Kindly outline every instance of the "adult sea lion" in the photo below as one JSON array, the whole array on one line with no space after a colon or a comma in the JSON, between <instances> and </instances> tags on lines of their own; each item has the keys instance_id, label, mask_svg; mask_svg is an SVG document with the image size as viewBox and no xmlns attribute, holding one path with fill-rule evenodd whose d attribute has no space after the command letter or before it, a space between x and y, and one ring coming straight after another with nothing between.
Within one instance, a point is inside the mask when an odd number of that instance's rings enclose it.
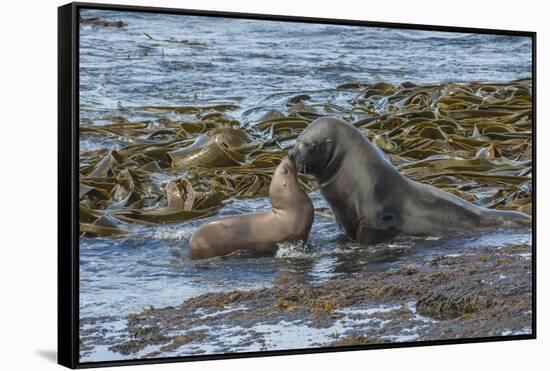
<instances>
[{"instance_id":1,"label":"adult sea lion","mask_svg":"<svg viewBox=\"0 0 550 371\"><path fill-rule=\"evenodd\" d=\"M313 221L314 213L313 205L307 193L302 189L298 183L296 171L291 161L284 159L276 169L269 188L269 195L272 207L270 211L260 213L223 217L200 226L191 237L189 255L190 259L200 259L225 255L238 250L244 250L263 255L273 254L277 251L279 242L288 242L307 241Z\"/></svg>"},{"instance_id":2,"label":"adult sea lion","mask_svg":"<svg viewBox=\"0 0 550 371\"><path fill-rule=\"evenodd\" d=\"M344 121L336 118L324 117L313 121L299 136L294 147L289 153L289 157L299 172L310 174L317 179L323 195L333 210L339 227L351 239L365 244L383 241L402 233L412 235L442 235L455 232L478 231L501 226L531 226L531 216L518 212L493 210L477 206L462 199L432 186L413 181L402 176L389 161L380 149L370 143L358 129Z\"/></svg>"}]
</instances>

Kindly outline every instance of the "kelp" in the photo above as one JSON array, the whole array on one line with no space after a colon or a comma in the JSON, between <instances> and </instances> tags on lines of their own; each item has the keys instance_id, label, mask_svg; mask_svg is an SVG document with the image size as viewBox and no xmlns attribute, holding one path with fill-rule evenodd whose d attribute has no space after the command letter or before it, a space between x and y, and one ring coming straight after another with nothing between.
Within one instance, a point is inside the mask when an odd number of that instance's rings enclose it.
<instances>
[{"instance_id":1,"label":"kelp","mask_svg":"<svg viewBox=\"0 0 550 371\"><path fill-rule=\"evenodd\" d=\"M245 156L237 150L240 147L251 142L251 138L244 132L240 130L231 128L212 129L206 134L201 135L189 146L173 151L167 153L169 160L172 169L178 169L194 167L224 167L244 164L243 163Z\"/></svg>"},{"instance_id":2,"label":"kelp","mask_svg":"<svg viewBox=\"0 0 550 371\"><path fill-rule=\"evenodd\" d=\"M435 186L484 207L531 212L532 196L532 84L530 78L506 83L485 83L418 85L406 82L399 85L385 83L369 84L357 82L342 85L332 90L353 91L356 95L347 104L321 103L309 92L290 94L280 109L266 108L258 120L244 124L231 116L230 112L240 108L234 103L172 106L143 106L124 109L121 114L103 114L102 119L111 121L106 125L96 125L92 119L81 118L80 134L82 138L101 139L104 148L80 152L80 231L83 236L121 237L127 235L131 224L153 225L174 223L211 216L221 209L227 199L266 197L274 170L294 144L297 137L314 119L326 115L336 115L349 121L384 152L401 173L411 179ZM309 193L319 188L312 177L300 175L298 180ZM143 112L153 119L132 122L127 118Z\"/></svg>"},{"instance_id":3,"label":"kelp","mask_svg":"<svg viewBox=\"0 0 550 371\"><path fill-rule=\"evenodd\" d=\"M531 80L526 79L503 84L472 83L391 89L387 87L381 95L377 86L364 86L362 96L370 99L357 99L352 105L364 106L375 100L378 115L356 126L383 150L387 153L402 174L412 179L437 186L482 206L531 212L532 134L532 111ZM388 104L394 112L388 115ZM434 117L430 117L425 112L431 112ZM415 112L425 117L414 116Z\"/></svg>"}]
</instances>

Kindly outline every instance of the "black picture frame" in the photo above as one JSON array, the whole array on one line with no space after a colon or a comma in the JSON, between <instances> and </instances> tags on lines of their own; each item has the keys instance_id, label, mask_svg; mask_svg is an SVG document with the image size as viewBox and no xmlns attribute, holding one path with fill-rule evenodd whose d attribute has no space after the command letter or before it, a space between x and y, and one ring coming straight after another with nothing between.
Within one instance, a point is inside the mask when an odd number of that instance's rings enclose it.
<instances>
[{"instance_id":1,"label":"black picture frame","mask_svg":"<svg viewBox=\"0 0 550 371\"><path fill-rule=\"evenodd\" d=\"M58 320L58 363L69 368L80 368L195 361L236 358L257 357L392 348L488 342L535 339L537 330L536 273L536 174L537 170L536 157L536 32L478 28L470 28L382 22L258 14L135 6L76 2L58 7ZM163 358L107 361L88 363L79 362L79 232L78 215L79 107L79 13L81 9L117 10L131 12L151 12L156 13L278 21L408 29L431 31L460 32L529 37L532 41L533 150L532 237L532 277L533 297L532 334L506 336L380 344L299 349Z\"/></svg>"}]
</instances>

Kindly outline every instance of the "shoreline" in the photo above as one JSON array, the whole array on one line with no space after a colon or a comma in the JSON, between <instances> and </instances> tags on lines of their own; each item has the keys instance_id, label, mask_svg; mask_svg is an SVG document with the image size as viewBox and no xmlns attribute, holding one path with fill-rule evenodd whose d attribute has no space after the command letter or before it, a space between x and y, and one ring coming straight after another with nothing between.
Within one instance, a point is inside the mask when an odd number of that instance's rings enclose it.
<instances>
[{"instance_id":1,"label":"shoreline","mask_svg":"<svg viewBox=\"0 0 550 371\"><path fill-rule=\"evenodd\" d=\"M531 333L532 313L531 245L509 245L505 247L468 248L463 254L438 255L427 259L421 264L411 265L404 264L395 269L384 272L350 274L317 284L280 282L269 288L229 292L207 293L186 300L180 306L159 308L150 307L127 316L117 335L107 338L96 335L102 328L102 318L89 318L81 322L81 357L90 356L96 346L124 358L131 357L147 358L242 351L296 348L296 339L285 339L285 333L309 334L303 339L303 347L314 347L500 336Z\"/></svg>"}]
</instances>

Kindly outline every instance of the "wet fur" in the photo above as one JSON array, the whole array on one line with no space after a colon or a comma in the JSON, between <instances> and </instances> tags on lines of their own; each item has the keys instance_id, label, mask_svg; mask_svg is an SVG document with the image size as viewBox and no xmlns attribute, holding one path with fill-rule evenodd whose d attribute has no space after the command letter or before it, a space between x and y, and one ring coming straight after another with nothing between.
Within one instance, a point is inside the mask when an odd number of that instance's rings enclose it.
<instances>
[{"instance_id":1,"label":"wet fur","mask_svg":"<svg viewBox=\"0 0 550 371\"><path fill-rule=\"evenodd\" d=\"M307 241L312 224L314 211L312 202L306 192L302 190L298 183L293 165L287 160L283 160L276 170L270 185L270 196L272 207L270 211L260 213L223 217L200 226L191 237L189 255L190 259L201 259L225 255L241 250L260 255L272 255L277 251L279 243L290 242Z\"/></svg>"},{"instance_id":2,"label":"wet fur","mask_svg":"<svg viewBox=\"0 0 550 371\"><path fill-rule=\"evenodd\" d=\"M342 120L334 118L321 118L314 121L299 137L295 146L288 154L300 171L314 175L321 185L321 192L332 208L339 226L349 238L367 244L387 240L401 233L409 235L442 235L456 232L479 231L502 226L506 227L529 226L531 222L531 217L519 212L491 210L477 206L432 186L409 180L401 175L378 148L372 144L353 126Z\"/></svg>"}]
</instances>

